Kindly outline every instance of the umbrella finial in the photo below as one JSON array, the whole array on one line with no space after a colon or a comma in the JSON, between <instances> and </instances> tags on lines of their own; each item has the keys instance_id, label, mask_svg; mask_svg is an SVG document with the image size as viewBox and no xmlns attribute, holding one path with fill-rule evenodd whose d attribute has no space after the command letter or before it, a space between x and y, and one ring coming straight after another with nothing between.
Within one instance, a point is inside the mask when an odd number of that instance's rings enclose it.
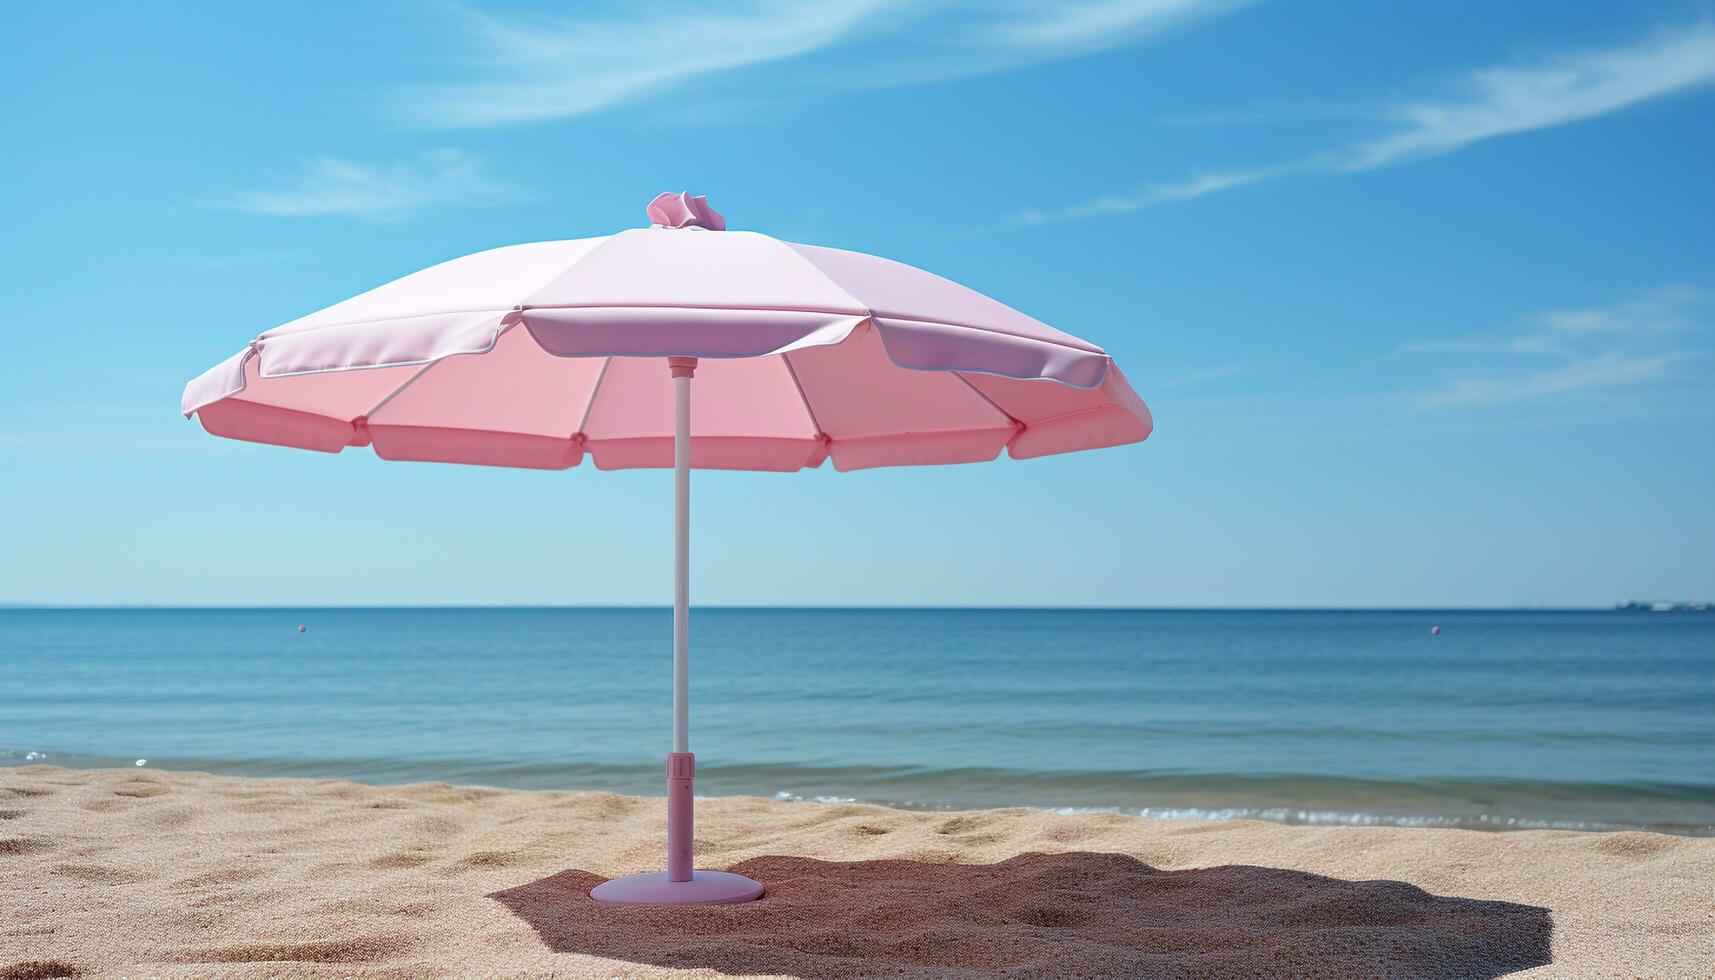
<instances>
[{"instance_id":1,"label":"umbrella finial","mask_svg":"<svg viewBox=\"0 0 1715 980\"><path fill-rule=\"evenodd\" d=\"M675 193L667 192L658 195L647 205L647 216L654 227L679 229L688 228L721 231L726 229L726 219L708 205L706 197L701 195L691 195L687 192Z\"/></svg>"}]
</instances>

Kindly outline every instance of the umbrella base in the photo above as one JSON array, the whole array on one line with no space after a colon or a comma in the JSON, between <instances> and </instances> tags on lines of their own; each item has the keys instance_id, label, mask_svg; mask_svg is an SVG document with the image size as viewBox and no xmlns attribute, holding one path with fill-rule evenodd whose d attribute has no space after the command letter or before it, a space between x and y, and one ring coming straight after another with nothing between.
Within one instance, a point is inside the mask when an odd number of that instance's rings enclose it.
<instances>
[{"instance_id":1,"label":"umbrella base","mask_svg":"<svg viewBox=\"0 0 1715 980\"><path fill-rule=\"evenodd\" d=\"M609 905L684 905L741 903L762 897L764 889L761 883L742 875L721 871L697 870L690 881L670 882L666 872L639 874L612 879L594 887L589 894L596 902Z\"/></svg>"}]
</instances>

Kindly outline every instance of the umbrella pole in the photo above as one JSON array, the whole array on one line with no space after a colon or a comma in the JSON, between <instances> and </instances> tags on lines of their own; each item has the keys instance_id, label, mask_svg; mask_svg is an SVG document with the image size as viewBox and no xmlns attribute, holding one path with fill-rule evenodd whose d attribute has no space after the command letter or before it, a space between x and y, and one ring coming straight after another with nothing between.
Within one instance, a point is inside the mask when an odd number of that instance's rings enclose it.
<instances>
[{"instance_id":1,"label":"umbrella pole","mask_svg":"<svg viewBox=\"0 0 1715 980\"><path fill-rule=\"evenodd\" d=\"M681 883L692 879L693 803L694 755L688 749L689 499L691 383L697 361L693 358L669 358L675 396L674 478L675 486L675 594L674 617L673 750L668 758L668 880Z\"/></svg>"},{"instance_id":2,"label":"umbrella pole","mask_svg":"<svg viewBox=\"0 0 1715 980\"><path fill-rule=\"evenodd\" d=\"M693 792L694 758L688 743L689 512L689 482L691 455L690 393L697 357L668 357L675 391L674 469L675 473L675 561L673 745L667 759L667 871L619 877L599 884L589 893L597 903L619 905L715 904L743 902L759 898L765 890L761 884L739 873L693 869Z\"/></svg>"}]
</instances>

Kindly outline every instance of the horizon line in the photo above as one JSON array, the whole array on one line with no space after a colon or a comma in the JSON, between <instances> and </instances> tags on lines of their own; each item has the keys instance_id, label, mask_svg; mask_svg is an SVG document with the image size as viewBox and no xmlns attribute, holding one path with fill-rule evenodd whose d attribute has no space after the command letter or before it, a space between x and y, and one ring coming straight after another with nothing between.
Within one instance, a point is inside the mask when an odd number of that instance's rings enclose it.
<instances>
[{"instance_id":1,"label":"horizon line","mask_svg":"<svg viewBox=\"0 0 1715 980\"><path fill-rule=\"evenodd\" d=\"M1439 605L1417 606L1377 605L1301 605L1297 606L1237 605L1181 606L1117 605L900 604L792 604L788 605L726 604L692 605L692 609L744 611L1050 611L1125 612L1573 612L1623 611L1621 602L1609 605ZM494 610L671 611L671 604L433 604L429 603L247 604L98 603L94 604L0 602L0 611L122 611L135 610L180 611L407 610ZM1671 600L1677 605L1700 600Z\"/></svg>"}]
</instances>

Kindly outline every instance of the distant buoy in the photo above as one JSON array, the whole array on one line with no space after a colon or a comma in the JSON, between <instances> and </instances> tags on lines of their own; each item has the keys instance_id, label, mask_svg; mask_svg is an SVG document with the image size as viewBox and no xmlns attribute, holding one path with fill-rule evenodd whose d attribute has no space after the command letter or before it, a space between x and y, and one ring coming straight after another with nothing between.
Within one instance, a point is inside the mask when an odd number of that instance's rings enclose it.
<instances>
[{"instance_id":1,"label":"distant buoy","mask_svg":"<svg viewBox=\"0 0 1715 980\"><path fill-rule=\"evenodd\" d=\"M1430 631L1431 635L1438 635L1440 631L1440 626L1432 626ZM302 628L300 626L300 631Z\"/></svg>"},{"instance_id":2,"label":"distant buoy","mask_svg":"<svg viewBox=\"0 0 1715 980\"><path fill-rule=\"evenodd\" d=\"M302 624L297 626L297 632L302 633L306 633L306 626Z\"/></svg>"}]
</instances>

